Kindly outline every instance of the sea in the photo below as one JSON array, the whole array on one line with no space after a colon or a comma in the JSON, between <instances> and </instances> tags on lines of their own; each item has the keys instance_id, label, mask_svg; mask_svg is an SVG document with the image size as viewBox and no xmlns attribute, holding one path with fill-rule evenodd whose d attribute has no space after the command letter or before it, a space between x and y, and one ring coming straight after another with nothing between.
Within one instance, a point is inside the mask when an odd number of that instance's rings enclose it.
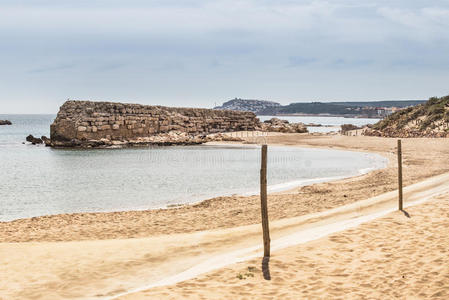
<instances>
[{"instance_id":1,"label":"sea","mask_svg":"<svg viewBox=\"0 0 449 300\"><path fill-rule=\"evenodd\" d=\"M381 120L376 118L351 118L341 117L319 116L257 116L262 122L270 119L275 117L281 119L289 121L291 123L298 123L300 122L306 124L319 124L323 126L319 127L313 126L308 126L308 131L312 133L316 132L323 133L334 132L338 132L343 124L351 124L357 126L361 126L370 124L374 124Z\"/></svg>"},{"instance_id":2,"label":"sea","mask_svg":"<svg viewBox=\"0 0 449 300\"><path fill-rule=\"evenodd\" d=\"M79 150L75 149L54 149L40 145L32 145L24 142L28 134L49 136L49 128L56 115L0 115L0 119L8 119L14 124L10 126L0 126L0 221L10 221L23 218L66 213L126 211L164 208L181 204L192 203L213 197L237 194L242 195L257 194L259 189L260 145L231 145L227 146L208 145ZM302 185L359 175L386 166L387 162L386 158L376 154L347 151L290 147L270 147L268 149L268 176L269 192L280 191ZM332 123L329 118L307 117L307 121L302 117L302 123ZM358 124L351 120L345 119L345 123Z\"/></svg>"}]
</instances>

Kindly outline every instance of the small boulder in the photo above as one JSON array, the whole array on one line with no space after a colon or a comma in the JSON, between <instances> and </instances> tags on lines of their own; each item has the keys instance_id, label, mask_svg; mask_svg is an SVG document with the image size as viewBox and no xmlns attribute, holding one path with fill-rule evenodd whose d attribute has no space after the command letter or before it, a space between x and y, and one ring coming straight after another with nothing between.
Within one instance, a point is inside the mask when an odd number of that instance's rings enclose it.
<instances>
[{"instance_id":1,"label":"small boulder","mask_svg":"<svg viewBox=\"0 0 449 300\"><path fill-rule=\"evenodd\" d=\"M8 120L0 120L0 125L12 125L12 122Z\"/></svg>"},{"instance_id":2,"label":"small boulder","mask_svg":"<svg viewBox=\"0 0 449 300\"><path fill-rule=\"evenodd\" d=\"M43 140L39 138L35 138L34 136L30 134L30 135L26 137L26 141L27 141L34 145L39 144L43 144Z\"/></svg>"}]
</instances>

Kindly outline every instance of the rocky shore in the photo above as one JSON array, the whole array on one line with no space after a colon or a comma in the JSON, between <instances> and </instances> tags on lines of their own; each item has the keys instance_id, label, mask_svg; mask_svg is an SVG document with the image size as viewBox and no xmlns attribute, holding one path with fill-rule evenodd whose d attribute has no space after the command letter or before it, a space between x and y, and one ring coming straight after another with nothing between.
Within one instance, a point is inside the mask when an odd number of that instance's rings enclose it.
<instances>
[{"instance_id":1,"label":"rocky shore","mask_svg":"<svg viewBox=\"0 0 449 300\"><path fill-rule=\"evenodd\" d=\"M302 123L290 123L286 120L282 120L278 118L274 118L265 121L260 125L261 131L271 132L292 133L307 133L308 131L306 126Z\"/></svg>"},{"instance_id":2,"label":"rocky shore","mask_svg":"<svg viewBox=\"0 0 449 300\"><path fill-rule=\"evenodd\" d=\"M159 146L186 145L197 145L209 142L224 141L242 141L242 139L237 137L232 137L221 133L206 135L189 135L184 132L176 131L172 131L168 133L158 134L147 137L138 137L134 139L112 140L107 138L103 138L99 140L89 140L87 141L73 140L69 146L65 144L59 147L91 148L120 148L131 147L152 146L150 145ZM49 139L43 140L46 146L58 147Z\"/></svg>"}]
</instances>

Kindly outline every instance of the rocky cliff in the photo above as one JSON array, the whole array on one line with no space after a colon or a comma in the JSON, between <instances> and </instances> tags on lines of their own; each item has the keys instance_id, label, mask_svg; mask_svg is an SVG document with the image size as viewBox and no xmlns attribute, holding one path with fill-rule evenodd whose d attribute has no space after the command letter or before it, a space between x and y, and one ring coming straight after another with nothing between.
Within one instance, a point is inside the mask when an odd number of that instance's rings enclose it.
<instances>
[{"instance_id":1,"label":"rocky cliff","mask_svg":"<svg viewBox=\"0 0 449 300\"><path fill-rule=\"evenodd\" d=\"M95 147L115 145L152 144L168 145L175 144L191 144L206 142L204 135L215 133L245 130L254 131L260 124L254 113L220 110L189 108L180 108L106 102L78 101L67 101L62 105L58 114L50 129L51 135L49 145L55 147Z\"/></svg>"},{"instance_id":2,"label":"rocky cliff","mask_svg":"<svg viewBox=\"0 0 449 300\"><path fill-rule=\"evenodd\" d=\"M364 135L376 136L393 137L449 137L449 96L440 98L434 97L422 104L399 111L387 117L366 130L365 129Z\"/></svg>"}]
</instances>

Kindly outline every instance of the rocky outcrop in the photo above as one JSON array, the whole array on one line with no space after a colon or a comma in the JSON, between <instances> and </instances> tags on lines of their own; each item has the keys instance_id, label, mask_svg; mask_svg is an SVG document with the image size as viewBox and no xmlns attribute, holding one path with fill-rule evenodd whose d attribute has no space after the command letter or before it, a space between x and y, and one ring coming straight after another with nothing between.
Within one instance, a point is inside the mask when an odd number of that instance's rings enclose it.
<instances>
[{"instance_id":1,"label":"rocky outcrop","mask_svg":"<svg viewBox=\"0 0 449 300\"><path fill-rule=\"evenodd\" d=\"M261 130L264 131L271 132L292 133L304 133L308 132L307 127L302 123L290 123L286 120L282 120L277 118L272 118L272 119L264 121L261 125Z\"/></svg>"},{"instance_id":2,"label":"rocky outcrop","mask_svg":"<svg viewBox=\"0 0 449 300\"><path fill-rule=\"evenodd\" d=\"M387 117L364 131L364 135L384 137L415 138L418 137L430 137L434 138L441 137L449 137L449 96L439 98L430 98L426 103L413 107L408 108L395 113Z\"/></svg>"},{"instance_id":3,"label":"rocky outcrop","mask_svg":"<svg viewBox=\"0 0 449 300\"><path fill-rule=\"evenodd\" d=\"M51 146L51 141L48 137L44 136L41 136L41 139L46 146Z\"/></svg>"},{"instance_id":4,"label":"rocky outcrop","mask_svg":"<svg viewBox=\"0 0 449 300\"><path fill-rule=\"evenodd\" d=\"M0 125L12 125L12 122L8 120L0 120Z\"/></svg>"},{"instance_id":5,"label":"rocky outcrop","mask_svg":"<svg viewBox=\"0 0 449 300\"><path fill-rule=\"evenodd\" d=\"M36 138L31 134L26 137L26 141L29 142L34 145L39 144L43 144L43 140L40 138Z\"/></svg>"},{"instance_id":6,"label":"rocky outcrop","mask_svg":"<svg viewBox=\"0 0 449 300\"><path fill-rule=\"evenodd\" d=\"M155 144L162 145L185 144L196 144L208 141L208 135L224 132L247 130L251 131L257 129L260 124L254 113L248 112L243 112L219 110L188 108L180 108L108 102L76 101L67 101L62 106L50 129L50 145L54 147L95 147Z\"/></svg>"}]
</instances>

